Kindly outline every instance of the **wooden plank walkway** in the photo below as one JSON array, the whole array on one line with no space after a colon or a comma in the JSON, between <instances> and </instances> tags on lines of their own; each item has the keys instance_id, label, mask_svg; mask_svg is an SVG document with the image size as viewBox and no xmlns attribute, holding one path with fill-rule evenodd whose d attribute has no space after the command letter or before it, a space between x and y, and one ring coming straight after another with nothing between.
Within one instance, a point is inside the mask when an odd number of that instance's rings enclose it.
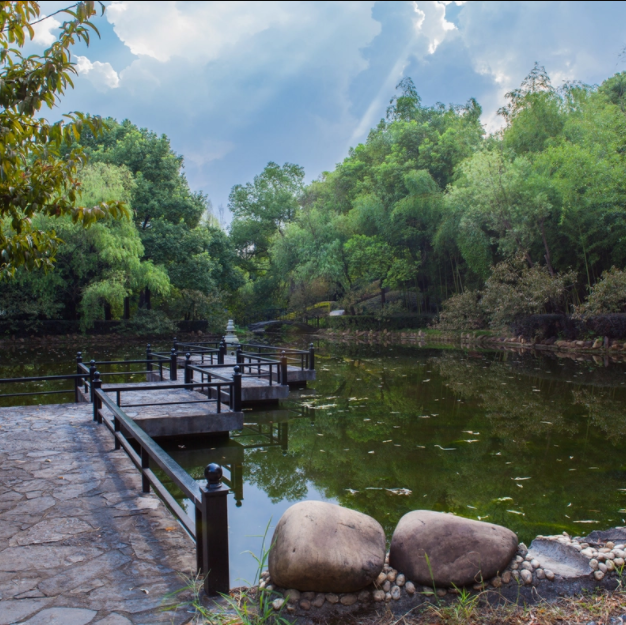
<instances>
[{"instance_id":1,"label":"wooden plank walkway","mask_svg":"<svg viewBox=\"0 0 626 625\"><path fill-rule=\"evenodd\" d=\"M92 407L89 403L0 408L0 625L23 623L30 625L152 625L160 623L184 624L192 618L185 608L162 612L164 596L185 586L180 574L191 574L195 566L195 545L156 496L142 494L139 474L123 451L113 451L113 440L107 429L92 422ZM183 597L169 601L183 601Z\"/></svg>"}]
</instances>

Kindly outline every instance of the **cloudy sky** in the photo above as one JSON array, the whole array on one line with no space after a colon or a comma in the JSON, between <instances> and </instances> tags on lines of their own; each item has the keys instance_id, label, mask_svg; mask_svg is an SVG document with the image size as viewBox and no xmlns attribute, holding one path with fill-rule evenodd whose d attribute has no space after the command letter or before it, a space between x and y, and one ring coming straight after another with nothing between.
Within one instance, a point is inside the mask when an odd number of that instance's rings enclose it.
<instances>
[{"instance_id":1,"label":"cloudy sky","mask_svg":"<svg viewBox=\"0 0 626 625\"><path fill-rule=\"evenodd\" d=\"M518 85L536 61L545 66L557 86L570 79L595 84L626 67L626 57L619 55L626 46L626 2L440 2L434 1L338 2L257 2L232 1L226 2L108 2L105 16L96 20L102 38L75 50L80 75L75 90L67 95L54 115L74 110L125 119L170 137L174 149L185 156L186 172L192 188L207 192L215 207L227 204L231 186L251 180L270 161L302 164L310 181L345 157L349 147L365 139L369 128L383 116L396 84L405 76L412 77L425 104L462 103L474 96L483 107L483 122L489 131L500 125L496 112L506 92ZM53 17L39 25L32 47L44 49L59 26ZM41 2L44 13L48 15L68 2Z\"/></svg>"}]
</instances>

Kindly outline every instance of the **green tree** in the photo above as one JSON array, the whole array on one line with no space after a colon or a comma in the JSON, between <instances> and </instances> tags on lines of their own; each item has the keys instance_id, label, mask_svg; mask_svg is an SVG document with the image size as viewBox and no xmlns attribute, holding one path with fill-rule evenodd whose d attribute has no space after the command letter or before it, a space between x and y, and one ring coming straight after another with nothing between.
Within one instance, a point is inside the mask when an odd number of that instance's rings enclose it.
<instances>
[{"instance_id":1,"label":"green tree","mask_svg":"<svg viewBox=\"0 0 626 625\"><path fill-rule=\"evenodd\" d=\"M0 156L2 163L0 170L0 275L14 275L16 267L22 266L28 269L53 267L59 239L53 229L42 230L35 227L34 218L38 215L54 218L68 216L83 228L107 216L120 217L125 213L120 203L101 204L87 208L79 203L80 190L78 173L85 160L84 151L79 147L63 153L61 149L64 142L79 137L86 128L95 134L102 129L101 119L78 113L66 115L63 121L52 124L40 116L41 107L53 108L68 87L73 87L72 74L76 74L71 55L71 47L78 42L89 44L90 32L98 32L90 20L96 13L94 2L80 2L62 11L70 18L63 23L58 39L41 55L23 55L21 51L27 40L34 37L33 25L41 16L38 2L0 2L0 11Z\"/></svg>"}]
</instances>

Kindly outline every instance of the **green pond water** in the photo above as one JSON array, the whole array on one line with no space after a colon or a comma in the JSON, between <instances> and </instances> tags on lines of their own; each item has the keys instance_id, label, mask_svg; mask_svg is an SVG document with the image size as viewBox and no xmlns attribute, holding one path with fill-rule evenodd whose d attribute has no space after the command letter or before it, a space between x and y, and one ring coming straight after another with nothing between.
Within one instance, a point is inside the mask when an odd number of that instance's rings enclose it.
<instances>
[{"instance_id":1,"label":"green pond water","mask_svg":"<svg viewBox=\"0 0 626 625\"><path fill-rule=\"evenodd\" d=\"M292 503L309 498L330 501L367 513L381 522L389 539L397 522L404 513L419 508L443 511L505 525L518 533L520 540L529 541L536 535L567 531L581 536L594 529L626 524L626 461L623 451L626 434L626 364L595 359L558 358L553 354L520 354L502 351L469 351L408 346L321 344L317 347L317 380L273 409L245 410L245 428L226 439L177 441L165 448L197 480L209 462L223 464L233 492L229 499L229 515L232 583L254 579L255 563L245 550L259 552L262 534ZM42 355L36 350L25 347L0 353L0 376L5 377L69 372L73 351L61 349ZM141 356L142 347L98 347L84 357L117 359Z\"/></svg>"}]
</instances>

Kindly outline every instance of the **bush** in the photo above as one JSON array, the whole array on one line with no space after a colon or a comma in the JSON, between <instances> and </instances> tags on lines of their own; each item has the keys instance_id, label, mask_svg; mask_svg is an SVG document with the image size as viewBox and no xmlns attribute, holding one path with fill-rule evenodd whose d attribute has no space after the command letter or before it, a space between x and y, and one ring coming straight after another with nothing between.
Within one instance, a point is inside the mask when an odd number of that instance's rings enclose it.
<instances>
[{"instance_id":1,"label":"bush","mask_svg":"<svg viewBox=\"0 0 626 625\"><path fill-rule=\"evenodd\" d=\"M435 324L437 329L446 330L475 330L484 328L486 324L484 312L481 305L479 292L474 291L467 291L461 294L454 295L443 303L443 311L440 313L438 322Z\"/></svg>"},{"instance_id":2,"label":"bush","mask_svg":"<svg viewBox=\"0 0 626 625\"><path fill-rule=\"evenodd\" d=\"M434 320L436 316L432 314L418 314L416 315L402 315L387 317L383 319L375 316L355 315L348 315L333 317L325 317L320 319L320 327L324 327L336 330L344 330L348 329L355 330L398 330L427 328Z\"/></svg>"},{"instance_id":3,"label":"bush","mask_svg":"<svg viewBox=\"0 0 626 625\"><path fill-rule=\"evenodd\" d=\"M613 313L620 313L626 311L626 272L613 267L608 271L603 272L600 280L592 287L586 302L576 308L575 315L582 318L583 317L594 315L603 315Z\"/></svg>"},{"instance_id":4,"label":"bush","mask_svg":"<svg viewBox=\"0 0 626 625\"><path fill-rule=\"evenodd\" d=\"M177 324L167 317L165 313L160 311L141 308L136 311L134 318L119 328L120 333L139 336L171 336L175 334L177 330Z\"/></svg>"}]
</instances>

